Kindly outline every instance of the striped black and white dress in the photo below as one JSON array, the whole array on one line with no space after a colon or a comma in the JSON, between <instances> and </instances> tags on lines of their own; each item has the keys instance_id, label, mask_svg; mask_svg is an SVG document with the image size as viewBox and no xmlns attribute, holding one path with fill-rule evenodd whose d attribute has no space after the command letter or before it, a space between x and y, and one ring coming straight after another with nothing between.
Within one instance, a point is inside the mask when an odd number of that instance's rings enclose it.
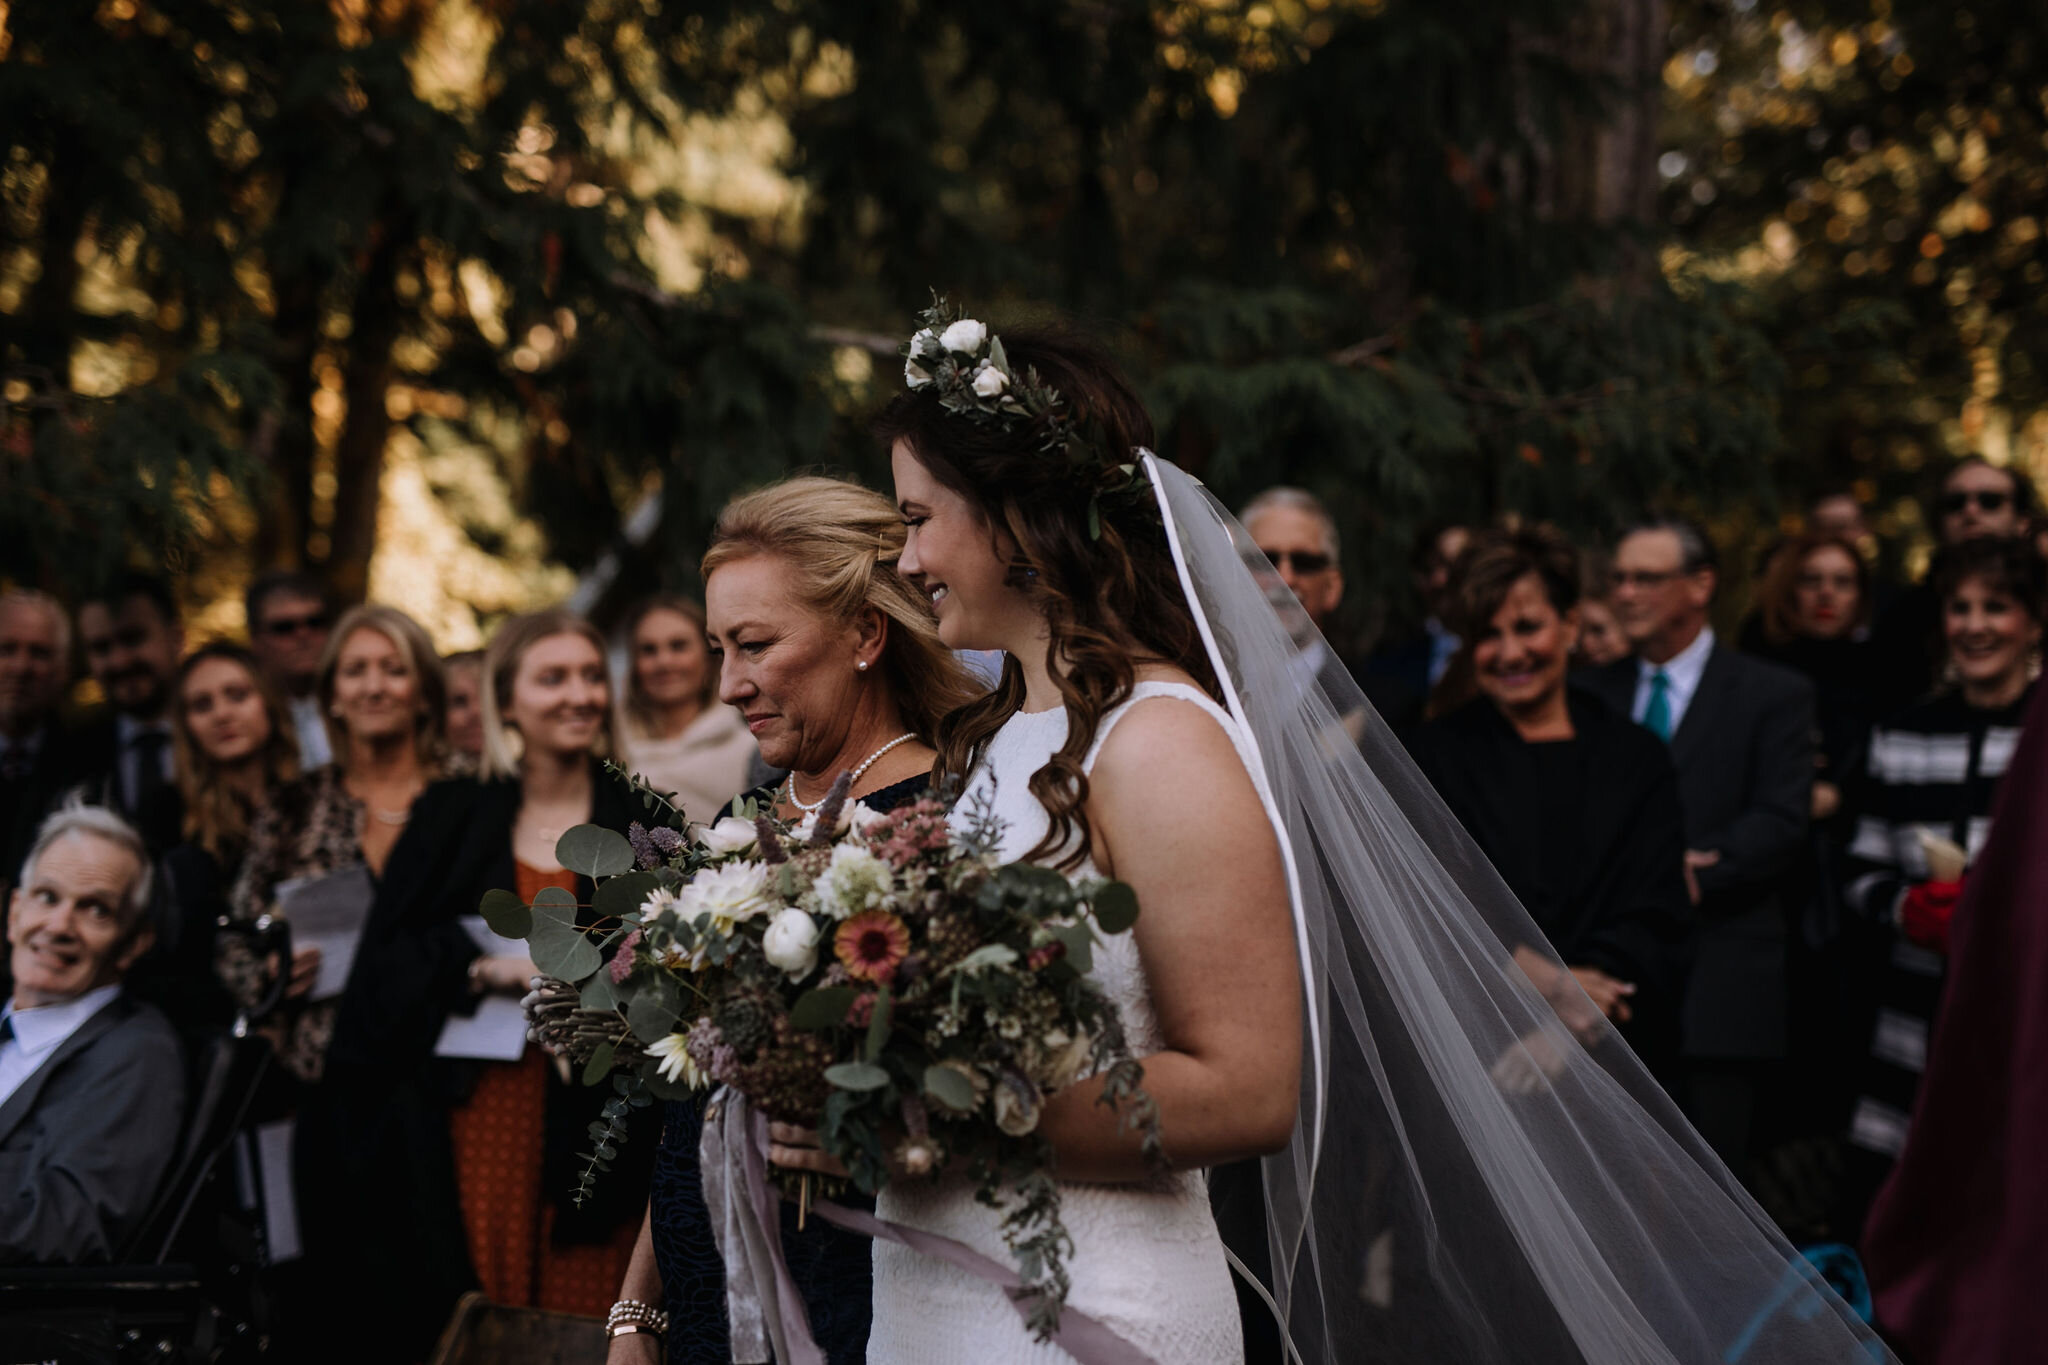
<instances>
[{"instance_id":1,"label":"striped black and white dress","mask_svg":"<svg viewBox=\"0 0 2048 1365\"><path fill-rule=\"evenodd\" d=\"M1921 834L1950 839L1974 858L1988 835L1994 795L2014 752L2032 685L2010 706L1992 710L1971 707L1954 693L1930 699L1872 731L1865 778L1856 797L1856 822L1846 870L1844 898L1849 912L1889 932L1892 942L1879 990L1865 1083L1852 1114L1849 1138L1853 1145L1890 1160L1902 1151L1945 976L1946 956L1908 941L1898 930L1900 904L1909 888L1931 877Z\"/></svg>"}]
</instances>

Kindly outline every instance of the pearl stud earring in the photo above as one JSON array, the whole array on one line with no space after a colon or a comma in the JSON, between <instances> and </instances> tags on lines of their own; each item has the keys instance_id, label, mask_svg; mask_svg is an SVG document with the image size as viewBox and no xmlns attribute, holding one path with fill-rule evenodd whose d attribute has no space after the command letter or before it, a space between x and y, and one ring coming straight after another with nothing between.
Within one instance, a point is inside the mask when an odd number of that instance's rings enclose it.
<instances>
[{"instance_id":1,"label":"pearl stud earring","mask_svg":"<svg viewBox=\"0 0 2048 1365\"><path fill-rule=\"evenodd\" d=\"M869 666L869 662L865 660L861 660L856 663L857 670L864 672L868 670Z\"/></svg>"}]
</instances>

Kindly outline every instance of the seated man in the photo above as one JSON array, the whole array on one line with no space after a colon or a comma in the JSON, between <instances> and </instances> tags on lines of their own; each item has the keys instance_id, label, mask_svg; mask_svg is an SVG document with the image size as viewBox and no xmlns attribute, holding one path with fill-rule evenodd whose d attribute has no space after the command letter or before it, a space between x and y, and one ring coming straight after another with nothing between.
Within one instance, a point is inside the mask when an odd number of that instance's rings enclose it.
<instances>
[{"instance_id":1,"label":"seated man","mask_svg":"<svg viewBox=\"0 0 2048 1365\"><path fill-rule=\"evenodd\" d=\"M154 940L145 916L151 877L141 838L121 817L101 808L71 804L42 823L7 909L14 994L0 1014L0 1264L109 1261L136 1228L176 1152L184 1106L183 1067L174 1030L157 1011L123 996L123 976Z\"/></svg>"}]
</instances>

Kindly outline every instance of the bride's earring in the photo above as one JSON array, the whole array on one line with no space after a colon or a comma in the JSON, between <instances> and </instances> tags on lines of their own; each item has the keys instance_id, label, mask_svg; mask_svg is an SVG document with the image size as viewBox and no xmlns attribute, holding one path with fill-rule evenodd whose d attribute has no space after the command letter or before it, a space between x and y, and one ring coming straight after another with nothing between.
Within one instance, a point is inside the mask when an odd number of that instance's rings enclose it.
<instances>
[{"instance_id":1,"label":"bride's earring","mask_svg":"<svg viewBox=\"0 0 2048 1365\"><path fill-rule=\"evenodd\" d=\"M860 660L855 663L857 671L866 672L869 668L869 662L866 660Z\"/></svg>"}]
</instances>

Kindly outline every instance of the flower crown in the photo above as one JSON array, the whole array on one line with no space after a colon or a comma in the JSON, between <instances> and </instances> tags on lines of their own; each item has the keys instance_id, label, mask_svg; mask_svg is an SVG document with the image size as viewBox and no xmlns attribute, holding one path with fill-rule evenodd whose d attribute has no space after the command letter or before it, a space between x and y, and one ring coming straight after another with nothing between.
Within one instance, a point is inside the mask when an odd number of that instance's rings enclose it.
<instances>
[{"instance_id":1,"label":"flower crown","mask_svg":"<svg viewBox=\"0 0 2048 1365\"><path fill-rule=\"evenodd\" d=\"M904 346L906 383L912 391L933 388L943 409L981 425L1015 428L1035 423L1041 426L1040 450L1063 461L1090 491L1089 530L1091 538L1100 539L1100 501L1105 497L1127 496L1146 487L1142 466L1132 458L1115 459L1094 422L1077 422L1061 394L1028 365L1020 375L1010 363L1001 341L982 322L964 315L935 292L933 306L919 314L922 325Z\"/></svg>"}]
</instances>

